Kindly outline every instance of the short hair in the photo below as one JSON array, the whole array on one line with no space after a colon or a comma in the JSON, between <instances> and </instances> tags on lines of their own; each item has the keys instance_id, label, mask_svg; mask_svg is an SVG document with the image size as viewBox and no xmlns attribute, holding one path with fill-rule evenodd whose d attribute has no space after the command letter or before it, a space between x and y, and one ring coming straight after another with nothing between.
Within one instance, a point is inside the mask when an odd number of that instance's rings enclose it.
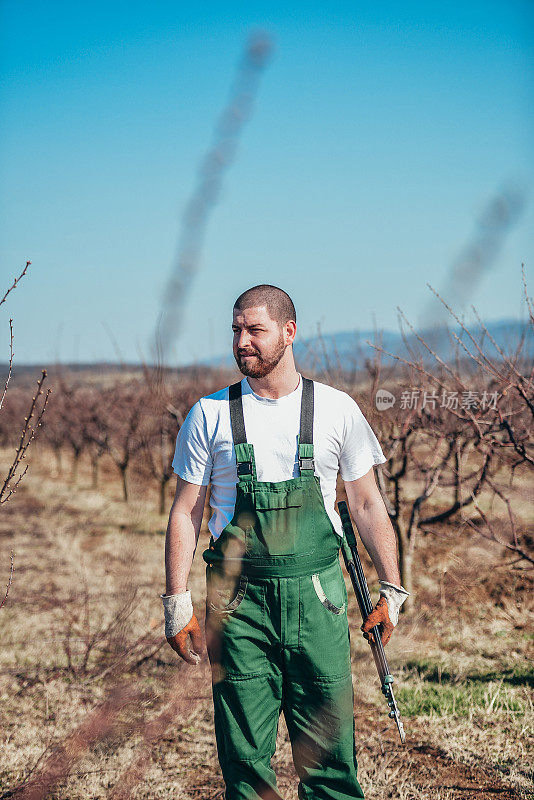
<instances>
[{"instance_id":1,"label":"short hair","mask_svg":"<svg viewBox=\"0 0 534 800\"><path fill-rule=\"evenodd\" d=\"M250 288L241 294L235 302L234 308L241 311L254 306L265 306L270 317L278 322L280 326L291 320L296 323L296 311L293 302L288 294L283 290L275 286L267 284L262 284Z\"/></svg>"}]
</instances>

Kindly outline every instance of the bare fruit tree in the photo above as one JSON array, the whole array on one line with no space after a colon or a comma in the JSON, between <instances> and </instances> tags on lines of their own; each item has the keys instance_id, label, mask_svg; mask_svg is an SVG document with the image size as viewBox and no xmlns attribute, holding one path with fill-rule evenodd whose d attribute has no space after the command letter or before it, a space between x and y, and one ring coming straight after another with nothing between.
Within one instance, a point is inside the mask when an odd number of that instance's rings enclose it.
<instances>
[{"instance_id":1,"label":"bare fruit tree","mask_svg":"<svg viewBox=\"0 0 534 800\"><path fill-rule=\"evenodd\" d=\"M109 435L107 441L107 451L120 471L124 501L129 502L129 470L132 460L142 448L147 426L147 421L145 410L149 397L145 384L138 380L133 380L126 384L120 384L102 393L103 402L107 410L107 416L109 428Z\"/></svg>"},{"instance_id":2,"label":"bare fruit tree","mask_svg":"<svg viewBox=\"0 0 534 800\"><path fill-rule=\"evenodd\" d=\"M41 403L40 398L43 393L43 385L46 378L46 370L43 369L37 384L37 390L31 401L18 438L14 456L3 479L0 479L0 504L7 502L15 493L28 469L28 464L22 470L22 463L41 423L51 389L47 389L44 399ZM13 345L14 340L13 327L13 319L9 319L10 334L10 356L5 383L0 400L0 412L3 408L12 376L14 356ZM8 288L0 302L0 306L4 304L8 296L17 286L19 282L26 274L31 261L27 261L23 270L19 276L15 278L12 285ZM14 554L12 550L11 555L11 566L9 578L4 596L0 604L0 608L5 604L12 581L14 569Z\"/></svg>"},{"instance_id":3,"label":"bare fruit tree","mask_svg":"<svg viewBox=\"0 0 534 800\"><path fill-rule=\"evenodd\" d=\"M516 475L530 473L534 464L533 418L534 414L533 365L523 350L526 336L522 336L513 353L508 353L495 341L482 323L480 342L445 302L444 304L465 335L462 339L453 332L457 354L446 363L430 345L412 329L412 333L438 366L432 373L410 345L410 358L406 359L373 345L376 350L394 358L402 367L395 379L400 392L400 402L380 418L380 438L388 461L378 469L379 484L397 537L402 581L411 595L405 605L408 611L414 602L412 573L417 535L432 532L436 526L450 524L473 529L515 554L517 561L534 563L527 532L520 530L506 490ZM492 519L487 509L492 507L496 497L504 504L509 522L508 534L499 533L502 524ZM527 326L534 327L531 302L526 294L530 318Z\"/></svg>"},{"instance_id":4,"label":"bare fruit tree","mask_svg":"<svg viewBox=\"0 0 534 800\"><path fill-rule=\"evenodd\" d=\"M165 380L162 369L158 367L152 369L146 366L143 371L149 400L145 412L147 416L147 424L143 432L142 441L142 450L146 468L157 483L159 496L158 509L161 516L166 512L166 489L174 473L172 463L175 447L177 433L183 421L182 411L174 405L175 400L172 390Z\"/></svg>"}]
</instances>

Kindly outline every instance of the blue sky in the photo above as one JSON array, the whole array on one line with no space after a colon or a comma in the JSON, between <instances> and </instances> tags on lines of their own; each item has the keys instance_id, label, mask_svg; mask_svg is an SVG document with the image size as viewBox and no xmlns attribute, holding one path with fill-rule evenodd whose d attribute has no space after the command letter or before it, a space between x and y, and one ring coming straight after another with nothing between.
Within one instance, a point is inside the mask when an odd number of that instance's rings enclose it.
<instances>
[{"instance_id":1,"label":"blue sky","mask_svg":"<svg viewBox=\"0 0 534 800\"><path fill-rule=\"evenodd\" d=\"M271 3L72 2L0 0L0 267L3 290L30 259L30 272L0 311L1 362L8 360L9 316L14 318L17 363L117 359L113 338L126 361L148 354L166 283L175 260L181 215L195 186L198 166L211 143L213 128L226 101L249 31L263 27L273 38L273 54L260 82L253 116L244 129L235 161L225 175L221 197L209 220L200 269L193 284L172 363L186 363L226 352L231 346L231 308L239 292L262 281L283 286L296 301L300 336L313 335L319 322L324 332L380 327L397 330L397 305L414 323L430 296L426 281L439 290L454 259L474 234L477 217L505 181L517 180L526 188L527 206L470 300L486 321L524 315L520 267L523 260L529 268L534 241L534 5L530 2L294 3L288 7Z\"/></svg>"}]
</instances>

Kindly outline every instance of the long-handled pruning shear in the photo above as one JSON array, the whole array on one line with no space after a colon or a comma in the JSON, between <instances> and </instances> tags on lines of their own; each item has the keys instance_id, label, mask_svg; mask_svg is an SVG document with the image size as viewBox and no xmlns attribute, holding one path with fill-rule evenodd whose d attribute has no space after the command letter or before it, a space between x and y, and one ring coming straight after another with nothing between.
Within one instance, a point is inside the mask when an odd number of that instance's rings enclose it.
<instances>
[{"instance_id":1,"label":"long-handled pruning shear","mask_svg":"<svg viewBox=\"0 0 534 800\"><path fill-rule=\"evenodd\" d=\"M357 599L363 621L365 621L374 608L358 552L356 539L347 505L344 501L339 501L338 506L345 536L342 546L343 556ZM371 629L374 638L369 642L381 683L381 688L390 709L389 717L395 720L401 741L404 745L405 739L405 732L393 691L392 685L394 680L390 673L385 654L378 625Z\"/></svg>"}]
</instances>

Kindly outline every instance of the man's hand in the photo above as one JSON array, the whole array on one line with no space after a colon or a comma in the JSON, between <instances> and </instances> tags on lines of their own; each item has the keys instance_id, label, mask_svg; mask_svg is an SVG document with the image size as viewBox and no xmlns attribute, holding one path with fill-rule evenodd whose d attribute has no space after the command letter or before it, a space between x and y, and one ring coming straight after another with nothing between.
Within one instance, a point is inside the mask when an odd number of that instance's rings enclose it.
<instances>
[{"instance_id":1,"label":"man's hand","mask_svg":"<svg viewBox=\"0 0 534 800\"><path fill-rule=\"evenodd\" d=\"M361 626L364 638L374 643L374 637L371 629L378 624L382 642L384 646L388 643L395 626L390 620L387 601L385 597L381 596L374 609Z\"/></svg>"},{"instance_id":2,"label":"man's hand","mask_svg":"<svg viewBox=\"0 0 534 800\"><path fill-rule=\"evenodd\" d=\"M387 644L398 621L399 610L409 593L401 586L397 552L396 537L383 500L376 482L374 471L372 467L366 474L358 479L344 482L349 508L364 544L372 560L380 579L380 599L361 627L365 638L373 642L372 628L378 624L383 645Z\"/></svg>"},{"instance_id":3,"label":"man's hand","mask_svg":"<svg viewBox=\"0 0 534 800\"><path fill-rule=\"evenodd\" d=\"M172 637L166 637L169 644L178 655L188 663L195 665L199 663L200 659L200 654L203 649L203 637L196 617L194 613L188 624ZM191 640L192 650L189 644L189 636Z\"/></svg>"},{"instance_id":4,"label":"man's hand","mask_svg":"<svg viewBox=\"0 0 534 800\"><path fill-rule=\"evenodd\" d=\"M371 630L376 624L380 625L380 632L383 645L387 644L390 638L394 628L398 622L400 608L405 600L409 593L401 586L397 586L387 581L380 580L380 598L371 614L368 616L361 628L366 639L373 641L373 637Z\"/></svg>"},{"instance_id":5,"label":"man's hand","mask_svg":"<svg viewBox=\"0 0 534 800\"><path fill-rule=\"evenodd\" d=\"M173 595L161 595L165 614L165 636L171 647L187 662L191 664L197 664L200 660L200 654L203 649L203 638L191 601L191 592L187 591ZM192 650L190 647L188 637L191 636Z\"/></svg>"},{"instance_id":6,"label":"man's hand","mask_svg":"<svg viewBox=\"0 0 534 800\"><path fill-rule=\"evenodd\" d=\"M204 508L207 486L192 484L178 477L174 501L170 511L165 544L166 594L160 596L163 602L165 617L165 636L169 644L187 663L198 664L203 647L203 639L198 622L194 614L190 591L185 589L199 534ZM189 643L191 637L192 648Z\"/></svg>"}]
</instances>

